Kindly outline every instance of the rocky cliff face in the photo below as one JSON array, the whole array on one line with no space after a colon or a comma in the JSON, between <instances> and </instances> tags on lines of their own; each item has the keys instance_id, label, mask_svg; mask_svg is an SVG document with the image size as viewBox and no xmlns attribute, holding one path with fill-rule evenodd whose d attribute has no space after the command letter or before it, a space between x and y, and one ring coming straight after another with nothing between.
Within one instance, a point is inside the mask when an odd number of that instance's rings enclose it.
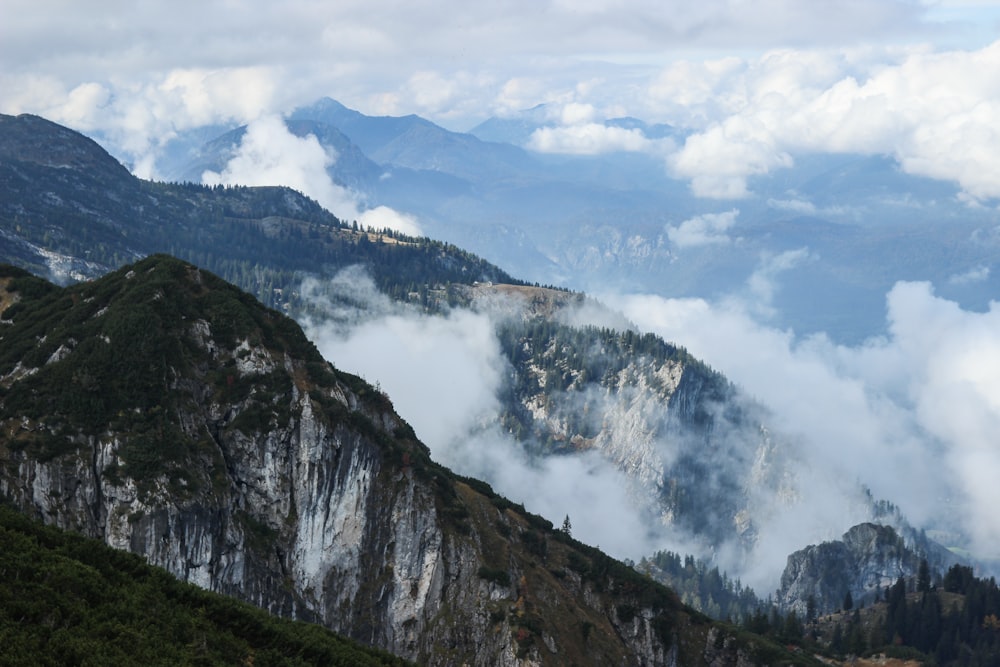
<instances>
[{"instance_id":1,"label":"rocky cliff face","mask_svg":"<svg viewBox=\"0 0 1000 667\"><path fill-rule=\"evenodd\" d=\"M93 282L62 290L7 266L0 275L0 493L28 513L138 553L180 577L213 590L244 598L276 613L316 621L352 637L427 664L523 665L534 664L752 664L757 644L726 639L726 632L683 610L673 594L493 494L486 484L458 478L434 463L383 394L326 364L293 322L194 267L160 255Z\"/></svg>"},{"instance_id":2,"label":"rocky cliff face","mask_svg":"<svg viewBox=\"0 0 1000 667\"><path fill-rule=\"evenodd\" d=\"M853 527L845 533L841 539L807 547L790 555L775 601L787 611L795 610L801 617L805 615L810 596L815 603L817 613L828 613L841 608L849 591L855 604L868 604L901 578L912 582L916 577L922 560L927 560L930 572L939 572L960 559L956 556L910 530L907 541L893 527L871 523L864 523Z\"/></svg>"},{"instance_id":3,"label":"rocky cliff face","mask_svg":"<svg viewBox=\"0 0 1000 667\"><path fill-rule=\"evenodd\" d=\"M693 542L702 542L707 553L726 543L752 547L757 537L753 517L766 513L759 503L782 497L793 480L780 449L763 426L764 410L745 397L723 377L681 349L654 336L631 331L561 324L559 311L538 316L529 306L523 319L508 319L497 334L511 366L511 379L502 399L502 424L539 454L567 454L596 450L625 472L632 485L631 491L639 506L648 509L652 521L683 530Z\"/></svg>"}]
</instances>

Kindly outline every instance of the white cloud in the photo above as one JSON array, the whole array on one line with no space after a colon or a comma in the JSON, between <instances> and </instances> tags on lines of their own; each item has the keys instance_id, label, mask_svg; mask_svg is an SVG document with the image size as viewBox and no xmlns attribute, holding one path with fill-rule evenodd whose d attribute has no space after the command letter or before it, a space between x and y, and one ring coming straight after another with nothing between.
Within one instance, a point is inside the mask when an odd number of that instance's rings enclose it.
<instances>
[{"instance_id":1,"label":"white cloud","mask_svg":"<svg viewBox=\"0 0 1000 667\"><path fill-rule=\"evenodd\" d=\"M732 299L716 305L700 299L675 300L652 296L632 296L620 301L626 315L641 327L684 343L693 354L720 370L775 411L775 430L797 437L803 480L798 506L803 516L828 517L827 531L841 530L852 518L838 517L830 509L844 504L854 481L868 485L878 497L893 500L913 521L962 528L979 556L997 558L1000 539L1000 522L994 509L1000 500L995 482L1000 472L1000 452L994 437L1000 421L1000 306L994 303L986 313L965 312L957 304L935 296L927 283L899 283L887 296L888 337L852 347L835 345L823 336L803 338L759 324L746 303ZM823 520L812 523L808 539L822 539ZM788 523L763 527L764 533L788 531Z\"/></svg>"},{"instance_id":2,"label":"white cloud","mask_svg":"<svg viewBox=\"0 0 1000 667\"><path fill-rule=\"evenodd\" d=\"M365 210L355 193L334 184L326 169L336 161L336 154L321 145L315 136L297 137L290 132L281 118L274 116L265 116L249 124L235 153L221 172L205 171L202 177L203 184L211 185L222 184L231 185L264 186L283 185L297 190L314 199L343 221L357 220L361 226L379 229L387 228L412 236L423 236L419 222L415 217L384 206Z\"/></svg>"},{"instance_id":3,"label":"white cloud","mask_svg":"<svg viewBox=\"0 0 1000 667\"><path fill-rule=\"evenodd\" d=\"M687 248L708 245L727 244L732 241L727 231L734 225L739 211L734 209L727 212L704 214L684 221L676 226L667 226L666 230L668 238L673 245L678 248Z\"/></svg>"},{"instance_id":4,"label":"white cloud","mask_svg":"<svg viewBox=\"0 0 1000 667\"><path fill-rule=\"evenodd\" d=\"M174 73L192 73L196 78L227 77L229 72L266 72L273 86L262 98L253 85L219 97L210 92L224 88L211 82L208 96L198 100L198 82L158 91L169 100L187 99L182 106L194 114L206 99L223 108L247 101L254 114L239 110L241 123L262 114L288 112L291 106L328 94L368 113L388 108L394 113L421 112L437 120L463 122L482 118L518 97L516 109L556 99L602 109L617 103L629 110L644 104L641 91L655 67L688 54L737 49L744 53L811 44L829 46L932 38L940 32L919 4L902 0L853 0L832 6L818 0L767 0L763 3L702 2L695 8L678 0L663 3L635 0L613 5L590 3L588 10L567 2L543 6L522 0L482 4L455 3L404 6L383 0L328 3L317 0L291 0L278 6L257 1L147 5L123 15L117 3L100 0L81 6L66 3L57 10L22 0L8 0L0 30L0 72L4 72L2 111L42 113L48 107L49 93L31 85L31 77L52 80L64 93L92 83L109 90L116 104L163 106L163 101L149 98Z\"/></svg>"},{"instance_id":5,"label":"white cloud","mask_svg":"<svg viewBox=\"0 0 1000 667\"><path fill-rule=\"evenodd\" d=\"M361 213L358 222L364 228L370 227L379 230L388 228L406 235L417 237L423 236L423 232L417 219L413 216L398 212L386 206L378 206Z\"/></svg>"},{"instance_id":6,"label":"white cloud","mask_svg":"<svg viewBox=\"0 0 1000 667\"><path fill-rule=\"evenodd\" d=\"M357 205L353 196L346 190L333 183L326 170L337 158L321 145L313 134L301 139L290 133L282 119L274 116L267 116L249 124L236 153L221 172L206 171L201 178L206 185L235 184L252 186L283 185L297 190L318 201L321 205L345 220L358 218Z\"/></svg>"},{"instance_id":7,"label":"white cloud","mask_svg":"<svg viewBox=\"0 0 1000 667\"><path fill-rule=\"evenodd\" d=\"M966 285L984 282L989 278L991 271L989 267L980 265L969 269L968 271L950 276L948 280L949 284L958 285Z\"/></svg>"},{"instance_id":8,"label":"white cloud","mask_svg":"<svg viewBox=\"0 0 1000 667\"><path fill-rule=\"evenodd\" d=\"M1000 198L1000 132L993 121L1000 109L1000 83L990 74L1000 66L1000 42L976 51L931 52L917 49L894 56L887 52L879 61L812 52L777 52L745 64L742 72L734 64L721 71L713 84L700 84L725 100L724 108L712 109L723 117L710 120L705 128L692 136L668 162L675 175L691 180L693 192L701 196L719 198L747 197L747 178L792 165L794 153L831 152L892 155L908 173L956 182L973 198ZM675 66L666 77L678 75Z\"/></svg>"},{"instance_id":9,"label":"white cloud","mask_svg":"<svg viewBox=\"0 0 1000 667\"><path fill-rule=\"evenodd\" d=\"M617 151L636 152L653 151L658 142L649 141L639 129L628 129L595 123L585 123L562 127L547 127L538 129L531 135L527 147L538 152L585 155L593 155Z\"/></svg>"},{"instance_id":10,"label":"white cloud","mask_svg":"<svg viewBox=\"0 0 1000 667\"><path fill-rule=\"evenodd\" d=\"M462 474L485 479L499 492L559 525L566 514L571 516L575 537L600 546L616 556L637 559L652 552L657 544L651 540L649 522L628 496L629 482L613 465L596 455L529 459L523 448L496 427L501 384L508 369L495 335L495 323L487 315L457 308L444 317L427 315L388 301L361 272L345 271L328 283L311 282L302 291L332 318L308 323L304 328L323 355L337 367L361 376L387 393L399 414L412 425L420 440L429 446L435 459ZM342 305L345 297L363 309ZM320 294L335 294L342 298L332 300Z\"/></svg>"},{"instance_id":11,"label":"white cloud","mask_svg":"<svg viewBox=\"0 0 1000 667\"><path fill-rule=\"evenodd\" d=\"M792 269L806 261L810 258L809 248L799 248L782 252L775 255L762 255L759 265L747 280L745 294L742 301L743 305L755 316L766 319L774 316L776 312L773 306L774 297L780 286L778 280L781 274Z\"/></svg>"}]
</instances>

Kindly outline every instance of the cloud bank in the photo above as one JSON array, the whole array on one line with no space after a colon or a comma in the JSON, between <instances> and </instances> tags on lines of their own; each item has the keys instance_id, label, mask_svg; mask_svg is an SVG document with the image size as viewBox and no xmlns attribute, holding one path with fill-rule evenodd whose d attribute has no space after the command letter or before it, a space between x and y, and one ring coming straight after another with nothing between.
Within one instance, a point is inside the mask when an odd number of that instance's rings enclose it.
<instances>
[{"instance_id":1,"label":"cloud bank","mask_svg":"<svg viewBox=\"0 0 1000 667\"><path fill-rule=\"evenodd\" d=\"M500 493L558 525L569 514L576 537L618 556L636 559L649 554L658 544L653 537L656 528L628 495L628 479L598 454L531 460L521 445L500 431L496 423L501 385L509 369L496 337L496 322L484 314L458 308L446 316L426 315L387 300L361 270L344 271L328 283L309 282L302 292L330 317L306 323L305 330L324 356L338 368L358 374L388 394L398 413L412 425L419 438L431 448L434 459L462 474L486 480Z\"/></svg>"},{"instance_id":2,"label":"cloud bank","mask_svg":"<svg viewBox=\"0 0 1000 667\"><path fill-rule=\"evenodd\" d=\"M794 436L800 445L799 454L812 481L804 486L804 507L831 509L830 498L822 498L822 490L859 481L871 488L876 497L894 501L915 524L941 528L960 526L978 556L997 559L1000 522L993 508L1000 499L995 480L1000 471L1000 451L993 436L1000 421L1000 305L992 304L987 312L971 312L935 295L930 284L899 282L887 295L888 336L854 347L836 346L823 336L803 338L761 325L738 300L713 304L699 299L678 300L652 296L630 296L619 301L624 311L638 325L680 342L774 410L775 429Z\"/></svg>"},{"instance_id":3,"label":"cloud bank","mask_svg":"<svg viewBox=\"0 0 1000 667\"><path fill-rule=\"evenodd\" d=\"M215 123L244 124L330 95L370 115L420 114L454 129L466 129L489 117L552 102L567 110L559 125L539 131L532 144L540 150L574 153L663 150L635 130L604 126L606 118L629 115L686 129L690 137L681 149L669 151L668 168L704 197L733 198L751 195L747 179L793 164L796 155L810 150L892 155L906 172L956 182L973 201L998 197L998 85L995 80L1000 48L989 28L1000 16L996 3L892 0L768 0L751 4L709 0L695 6L679 2L555 2L544 6L520 0L494 5L400 6L380 0L365 3L292 0L279 7L259 2L159 6L145 5L125 15L109 0L60 7L59 13L25 0L8 0L0 32L0 110L7 113L33 112L98 136L140 175L154 177L156 152L178 131Z\"/></svg>"},{"instance_id":4,"label":"cloud bank","mask_svg":"<svg viewBox=\"0 0 1000 667\"><path fill-rule=\"evenodd\" d=\"M618 556L636 559L661 548L709 557L764 595L775 586L788 554L809 544L839 537L848 527L871 518L861 488L897 504L913 525L947 530L981 559L999 558L1000 523L993 510L1000 499L994 481L1000 470L1000 450L991 439L1000 422L1000 304L982 313L966 311L935 294L929 284L900 282L887 295L888 336L851 347L834 344L822 335L804 338L760 323L783 271L809 255L802 249L763 259L744 291L714 303L699 299L669 299L652 295L605 296L601 299L620 308L627 320L593 303L564 315L579 325L594 321L641 328L680 343L768 407L767 428L778 449L771 452L733 441L740 457L718 461L717 478L743 479L746 470L726 472L729 465L745 466L754 455L752 475L765 475L748 489L758 543L748 554L727 542L708 552L703 541L662 524L632 497L636 483L595 452L582 456L530 459L521 446L497 428L498 396L509 370L495 335L496 322L484 313L458 309L443 317L423 314L382 297L362 271L347 271L321 288L334 299L320 303L315 289L304 289L331 317L306 326L308 334L332 363L380 385L439 461L463 474L485 479L500 492L558 524L569 513L577 536Z\"/></svg>"},{"instance_id":5,"label":"cloud bank","mask_svg":"<svg viewBox=\"0 0 1000 667\"><path fill-rule=\"evenodd\" d=\"M890 61L866 59L863 54L774 51L755 61L722 60L712 66L676 65L666 69L651 91L663 100L686 90L688 103L681 113L705 119L705 127L689 137L682 148L668 159L674 175L689 180L695 193L703 197L732 198L748 196L748 178L793 165L795 154L832 152L892 156L907 173L956 182L972 200L1000 198L999 159L1000 133L993 121L1000 109L1000 84L992 74L1000 65L1000 42L976 51L929 52L915 49L895 55ZM695 75L709 79L691 86Z\"/></svg>"}]
</instances>

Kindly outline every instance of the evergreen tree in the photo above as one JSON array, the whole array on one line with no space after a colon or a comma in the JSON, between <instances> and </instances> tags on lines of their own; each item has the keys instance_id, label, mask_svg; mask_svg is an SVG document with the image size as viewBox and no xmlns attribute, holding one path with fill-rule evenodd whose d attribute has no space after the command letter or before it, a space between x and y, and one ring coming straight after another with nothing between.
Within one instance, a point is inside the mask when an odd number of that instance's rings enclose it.
<instances>
[{"instance_id":1,"label":"evergreen tree","mask_svg":"<svg viewBox=\"0 0 1000 667\"><path fill-rule=\"evenodd\" d=\"M931 577L928 563L925 557L920 561L917 580L917 590L921 593L928 593L931 589Z\"/></svg>"}]
</instances>

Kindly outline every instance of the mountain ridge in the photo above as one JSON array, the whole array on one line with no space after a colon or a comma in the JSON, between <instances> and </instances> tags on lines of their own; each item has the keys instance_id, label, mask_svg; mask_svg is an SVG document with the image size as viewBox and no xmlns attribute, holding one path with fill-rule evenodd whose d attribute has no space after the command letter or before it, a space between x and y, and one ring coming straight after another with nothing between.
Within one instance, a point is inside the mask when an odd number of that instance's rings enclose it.
<instances>
[{"instance_id":1,"label":"mountain ridge","mask_svg":"<svg viewBox=\"0 0 1000 667\"><path fill-rule=\"evenodd\" d=\"M214 187L149 183L116 169L114 178L98 178L85 170L46 167L20 161L6 146L25 141L16 136L16 123L9 121L0 126L0 175L7 174L8 186L0 191L0 249L7 258L36 271L52 270L55 252L85 267L80 276L96 276L146 253L172 251L255 293L267 305L298 314L326 316L299 293L304 276L330 277L338 269L359 263L369 267L378 289L421 312L442 312L467 305L497 321L500 346L510 369L496 423L535 455L598 453L635 480L630 493L648 508L650 524L694 530L702 556L729 542L751 549L757 539L756 517L769 508L758 505L761 488L790 492L786 453L793 443L762 430L767 415L751 401L733 401L738 395L680 348L638 333L620 317L617 333L569 324L574 312L596 306L580 294L532 287L482 260L451 245L346 225L310 200L286 188ZM355 294L324 293L341 313L361 313ZM6 248L11 237L35 250L28 261ZM74 137L99 159L110 159L94 142ZM719 456L734 464L720 467Z\"/></svg>"},{"instance_id":2,"label":"mountain ridge","mask_svg":"<svg viewBox=\"0 0 1000 667\"><path fill-rule=\"evenodd\" d=\"M355 639L428 664L544 664L628 662L632 664L707 664L706 650L721 664L759 664L752 656L784 654L760 639L742 638L681 607L675 596L627 567L553 529L547 521L522 512L480 482L457 477L431 460L427 451L381 393L326 364L292 321L198 268L165 256L153 256L90 283L60 289L16 270L3 270L7 306L0 315L0 427L3 464L0 491L23 510L137 553L202 587L243 598L276 613L320 622Z\"/></svg>"}]
</instances>

